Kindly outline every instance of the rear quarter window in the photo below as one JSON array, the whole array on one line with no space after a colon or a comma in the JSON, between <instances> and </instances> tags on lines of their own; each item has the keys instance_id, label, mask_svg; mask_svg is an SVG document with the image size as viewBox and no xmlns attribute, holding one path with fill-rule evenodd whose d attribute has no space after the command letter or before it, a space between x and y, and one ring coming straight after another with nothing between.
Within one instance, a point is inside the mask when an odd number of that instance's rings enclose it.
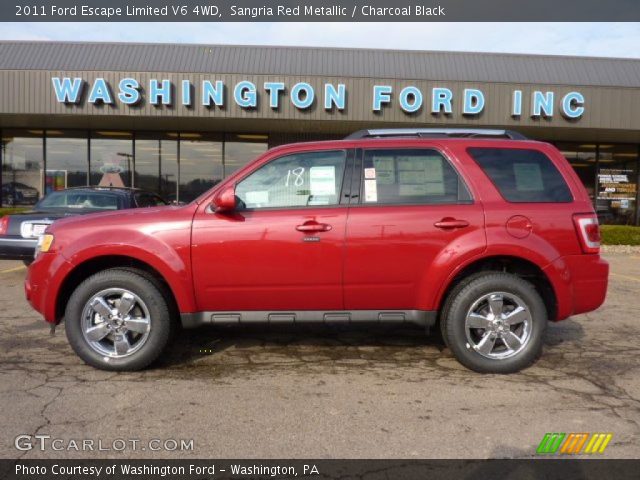
<instances>
[{"instance_id":1,"label":"rear quarter window","mask_svg":"<svg viewBox=\"0 0 640 480\"><path fill-rule=\"evenodd\" d=\"M521 203L525 202L546 203L563 203L572 202L573 198L570 190L561 174L551 160L542 152L530 149L471 148L467 151L493 183L507 202Z\"/></svg>"}]
</instances>

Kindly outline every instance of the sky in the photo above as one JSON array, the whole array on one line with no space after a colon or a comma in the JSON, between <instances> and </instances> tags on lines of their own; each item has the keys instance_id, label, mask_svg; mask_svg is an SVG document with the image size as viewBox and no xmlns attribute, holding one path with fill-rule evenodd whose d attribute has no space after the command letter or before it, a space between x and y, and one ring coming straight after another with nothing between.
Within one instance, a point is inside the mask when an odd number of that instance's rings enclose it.
<instances>
[{"instance_id":1,"label":"sky","mask_svg":"<svg viewBox=\"0 0 640 480\"><path fill-rule=\"evenodd\" d=\"M0 23L0 40L120 41L125 42L145 42L308 46L459 51L471 51L640 58L640 23L370 23L255 23L4 23Z\"/></svg>"}]
</instances>

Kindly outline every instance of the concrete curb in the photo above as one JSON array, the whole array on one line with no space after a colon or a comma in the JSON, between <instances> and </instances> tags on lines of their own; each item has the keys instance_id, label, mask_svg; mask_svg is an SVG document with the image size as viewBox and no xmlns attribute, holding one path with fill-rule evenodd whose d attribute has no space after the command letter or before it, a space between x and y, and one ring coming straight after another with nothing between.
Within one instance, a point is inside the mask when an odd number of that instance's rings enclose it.
<instances>
[{"instance_id":1,"label":"concrete curb","mask_svg":"<svg viewBox=\"0 0 640 480\"><path fill-rule=\"evenodd\" d=\"M601 253L635 253L640 254L640 246L624 245L601 245Z\"/></svg>"}]
</instances>

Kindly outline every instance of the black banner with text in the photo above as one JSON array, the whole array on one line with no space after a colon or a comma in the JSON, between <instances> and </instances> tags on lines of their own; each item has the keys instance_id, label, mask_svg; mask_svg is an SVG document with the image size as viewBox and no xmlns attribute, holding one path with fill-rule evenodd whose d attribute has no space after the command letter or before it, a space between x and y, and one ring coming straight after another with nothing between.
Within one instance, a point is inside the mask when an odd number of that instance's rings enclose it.
<instances>
[{"instance_id":1,"label":"black banner with text","mask_svg":"<svg viewBox=\"0 0 640 480\"><path fill-rule=\"evenodd\" d=\"M636 479L640 460L531 459L527 460L205 460L0 460L0 478L8 480L95 479L113 480L139 479L193 480L216 479L303 479L378 480L401 479L406 480L467 479L471 480L492 479L536 480L543 478L549 480L563 480L586 479L601 480L614 479L619 480Z\"/></svg>"},{"instance_id":2,"label":"black banner with text","mask_svg":"<svg viewBox=\"0 0 640 480\"><path fill-rule=\"evenodd\" d=\"M261 0L60 0L53 2L46 0L4 0L0 5L0 21L7 22L245 22L249 21L294 22L464 22L468 21L553 22L595 22L610 21L631 22L640 21L640 3L636 0L561 0L393 0L279 0L272 2Z\"/></svg>"}]
</instances>

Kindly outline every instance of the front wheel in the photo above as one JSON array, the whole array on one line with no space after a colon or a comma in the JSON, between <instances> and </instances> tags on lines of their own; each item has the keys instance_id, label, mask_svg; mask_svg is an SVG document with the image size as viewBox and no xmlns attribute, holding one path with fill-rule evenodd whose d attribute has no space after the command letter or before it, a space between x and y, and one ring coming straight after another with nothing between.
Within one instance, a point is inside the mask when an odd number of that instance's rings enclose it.
<instances>
[{"instance_id":1,"label":"front wheel","mask_svg":"<svg viewBox=\"0 0 640 480\"><path fill-rule=\"evenodd\" d=\"M71 295L65 311L65 328L68 340L74 351L87 363L99 369L117 371L135 371L146 367L159 357L167 345L171 336L173 323L168 305L163 292L145 276L129 269L111 269L97 273L81 283Z\"/></svg>"},{"instance_id":2,"label":"front wheel","mask_svg":"<svg viewBox=\"0 0 640 480\"><path fill-rule=\"evenodd\" d=\"M530 365L540 354L547 321L547 313L545 305L540 295L532 284L513 274L494 272L481 272L467 279L453 289L444 306L441 321L442 334L445 341L458 361L471 370L484 373L511 373L516 372Z\"/></svg>"}]
</instances>

